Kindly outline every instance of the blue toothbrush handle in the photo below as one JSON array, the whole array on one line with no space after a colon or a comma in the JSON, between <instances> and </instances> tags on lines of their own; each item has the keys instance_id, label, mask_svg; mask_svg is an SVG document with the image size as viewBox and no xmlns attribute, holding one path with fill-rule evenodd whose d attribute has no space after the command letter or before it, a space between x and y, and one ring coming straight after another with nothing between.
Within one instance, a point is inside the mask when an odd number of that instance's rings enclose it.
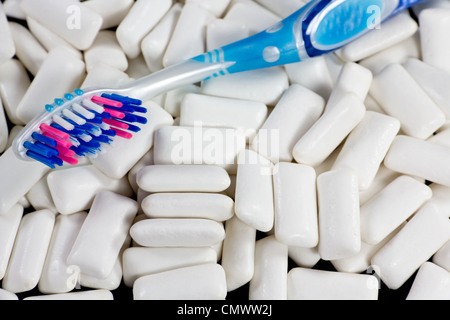
<instances>
[{"instance_id":1,"label":"blue toothbrush handle","mask_svg":"<svg viewBox=\"0 0 450 320\"><path fill-rule=\"evenodd\" d=\"M253 36L192 58L193 60L206 63L230 62L230 66L213 75L215 76L270 67L298 62L303 60L336 50L354 40L374 28L381 22L403 10L413 5L427 0L313 0L290 16L264 31Z\"/></svg>"}]
</instances>

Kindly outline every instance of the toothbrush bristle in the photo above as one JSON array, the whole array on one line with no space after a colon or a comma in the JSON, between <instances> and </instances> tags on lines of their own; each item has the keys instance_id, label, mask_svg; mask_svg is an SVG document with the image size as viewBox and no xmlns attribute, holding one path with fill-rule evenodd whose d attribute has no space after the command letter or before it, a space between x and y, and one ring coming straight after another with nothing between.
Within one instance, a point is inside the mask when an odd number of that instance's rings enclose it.
<instances>
[{"instance_id":1,"label":"toothbrush bristle","mask_svg":"<svg viewBox=\"0 0 450 320\"><path fill-rule=\"evenodd\" d=\"M78 162L77 157L89 156L94 157L103 151L102 144L110 144L115 136L127 139L131 139L134 135L130 132L139 132L141 128L131 123L145 124L148 119L133 113L146 113L146 108L142 107L142 101L140 100L115 94L103 94L99 96L95 95L89 98L84 98L80 101L73 103L68 107L53 115L50 123L41 123L38 128L38 132L33 132L30 141L26 141L23 146L27 149L26 155L52 168L63 165L64 162L75 166ZM55 99L55 108L63 103L74 99L74 94L65 94L66 101L59 99ZM83 96L84 92L78 89L73 92L78 96Z\"/></svg>"}]
</instances>

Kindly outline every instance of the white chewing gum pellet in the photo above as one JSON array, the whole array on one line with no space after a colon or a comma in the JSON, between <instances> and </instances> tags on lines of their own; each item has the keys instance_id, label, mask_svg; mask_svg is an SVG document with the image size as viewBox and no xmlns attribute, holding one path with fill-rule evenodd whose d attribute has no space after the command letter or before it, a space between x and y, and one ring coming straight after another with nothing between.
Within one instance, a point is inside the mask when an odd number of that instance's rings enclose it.
<instances>
[{"instance_id":1,"label":"white chewing gum pellet","mask_svg":"<svg viewBox=\"0 0 450 320\"><path fill-rule=\"evenodd\" d=\"M138 222L133 225L130 230L130 234L135 241L142 246L151 247L203 247L215 245L223 240L225 236L223 224L218 222L207 219L192 219L186 218L178 219L174 218L162 219L146 219Z\"/></svg>"},{"instance_id":2,"label":"white chewing gum pellet","mask_svg":"<svg viewBox=\"0 0 450 320\"><path fill-rule=\"evenodd\" d=\"M317 181L320 243L318 248L321 258L325 260L333 260L348 257L358 253L361 247L360 228L360 215L358 185L357 177L351 170L344 169L325 172L317 177Z\"/></svg>"},{"instance_id":3,"label":"white chewing gum pellet","mask_svg":"<svg viewBox=\"0 0 450 320\"><path fill-rule=\"evenodd\" d=\"M284 69L277 67L272 68L253 70L247 72L228 75L224 77L210 78L202 83L202 93L209 95L248 100L258 101L270 106L274 106L281 97L284 91L288 88L289 84L288 78Z\"/></svg>"},{"instance_id":4,"label":"white chewing gum pellet","mask_svg":"<svg viewBox=\"0 0 450 320\"><path fill-rule=\"evenodd\" d=\"M186 94L182 100L180 108L180 126L194 126L199 122L205 127L217 127L232 128L243 131L248 139L252 139L258 130L267 118L268 110L267 106L261 102L226 98L195 94Z\"/></svg>"},{"instance_id":5,"label":"white chewing gum pellet","mask_svg":"<svg viewBox=\"0 0 450 320\"><path fill-rule=\"evenodd\" d=\"M132 287L135 280L143 276L162 272L179 268L197 265L217 262L217 255L214 249L205 247L206 248L156 248L132 247L125 250L123 254L123 279L126 286Z\"/></svg>"},{"instance_id":6,"label":"white chewing gum pellet","mask_svg":"<svg viewBox=\"0 0 450 320\"><path fill-rule=\"evenodd\" d=\"M7 147L9 138L9 131L8 127L7 120L3 107L3 105L0 98L0 152L3 153Z\"/></svg>"},{"instance_id":7,"label":"white chewing gum pellet","mask_svg":"<svg viewBox=\"0 0 450 320\"><path fill-rule=\"evenodd\" d=\"M128 173L127 176L130 185L135 193L136 193L139 188L139 187L136 180L138 172L142 169L147 166L154 165L153 156L153 149L150 149L132 168Z\"/></svg>"},{"instance_id":8,"label":"white chewing gum pellet","mask_svg":"<svg viewBox=\"0 0 450 320\"><path fill-rule=\"evenodd\" d=\"M18 296L14 293L3 289L0 289L0 301L6 301L11 300L9 301L19 300Z\"/></svg>"},{"instance_id":9,"label":"white chewing gum pellet","mask_svg":"<svg viewBox=\"0 0 450 320\"><path fill-rule=\"evenodd\" d=\"M31 32L47 51L52 51L50 50L57 48L55 47L61 46L68 50L70 53L74 54L77 58L82 59L83 57L81 52L65 40L39 23L39 22L32 18L27 17L27 26Z\"/></svg>"},{"instance_id":10,"label":"white chewing gum pellet","mask_svg":"<svg viewBox=\"0 0 450 320\"><path fill-rule=\"evenodd\" d=\"M68 265L75 265L79 267L81 272L99 278L105 278L111 273L132 222L137 213L138 208L136 202L130 198L119 195L109 191L101 191L97 195L76 239L67 259Z\"/></svg>"},{"instance_id":11,"label":"white chewing gum pellet","mask_svg":"<svg viewBox=\"0 0 450 320\"><path fill-rule=\"evenodd\" d=\"M277 241L273 235L256 241L255 249L254 274L249 284L249 300L286 300L287 296L287 287L288 253L288 246Z\"/></svg>"},{"instance_id":12,"label":"white chewing gum pellet","mask_svg":"<svg viewBox=\"0 0 450 320\"><path fill-rule=\"evenodd\" d=\"M0 175L3 179L0 179L0 194L2 195L0 198L0 215L7 213L33 186L36 183L49 171L48 167L36 161L29 161L19 160L15 155L11 147L10 146L0 157Z\"/></svg>"},{"instance_id":13,"label":"white chewing gum pellet","mask_svg":"<svg viewBox=\"0 0 450 320\"><path fill-rule=\"evenodd\" d=\"M444 71L450 72L450 62L447 60L450 53L450 41L446 32L450 27L450 9L435 8L431 8L422 11L419 16L422 58L424 62Z\"/></svg>"},{"instance_id":14,"label":"white chewing gum pellet","mask_svg":"<svg viewBox=\"0 0 450 320\"><path fill-rule=\"evenodd\" d=\"M405 62L409 58L420 58L421 54L419 32L416 32L414 35L401 42L371 56L359 62L360 65L371 70L374 75L378 73L388 65L392 63L401 63Z\"/></svg>"},{"instance_id":15,"label":"white chewing gum pellet","mask_svg":"<svg viewBox=\"0 0 450 320\"><path fill-rule=\"evenodd\" d=\"M333 81L326 60L324 56L319 56L296 63L288 64L284 67L291 83L297 83L313 91L321 96L325 99L328 99L333 87Z\"/></svg>"},{"instance_id":16,"label":"white chewing gum pellet","mask_svg":"<svg viewBox=\"0 0 450 320\"><path fill-rule=\"evenodd\" d=\"M375 266L371 266L371 260L374 255L387 243L397 234L406 223L405 222L392 232L381 241L375 245L369 244L361 240L361 247L360 251L356 254L349 257L330 261L335 269L340 272L355 273L360 273L364 272L367 274L373 274L379 271Z\"/></svg>"},{"instance_id":17,"label":"white chewing gum pellet","mask_svg":"<svg viewBox=\"0 0 450 320\"><path fill-rule=\"evenodd\" d=\"M372 73L368 69L363 67L356 63L350 62L346 62L341 68L336 80L335 84L328 100L327 104L332 104L339 100L345 95L349 93L353 93L357 96L360 101L365 101L366 98L372 83L373 77Z\"/></svg>"},{"instance_id":18,"label":"white chewing gum pellet","mask_svg":"<svg viewBox=\"0 0 450 320\"><path fill-rule=\"evenodd\" d=\"M288 254L289 258L293 260L296 264L296 265L300 267L311 268L315 266L320 260L321 259L317 247L311 248L289 246L288 249Z\"/></svg>"},{"instance_id":19,"label":"white chewing gum pellet","mask_svg":"<svg viewBox=\"0 0 450 320\"><path fill-rule=\"evenodd\" d=\"M215 17L221 17L227 8L230 3L231 0L186 0L185 3L193 3L207 10L212 13Z\"/></svg>"},{"instance_id":20,"label":"white chewing gum pellet","mask_svg":"<svg viewBox=\"0 0 450 320\"><path fill-rule=\"evenodd\" d=\"M299 267L289 270L287 284L288 300L378 300L378 282L376 277L371 275L355 274L348 273L308 269Z\"/></svg>"},{"instance_id":21,"label":"white chewing gum pellet","mask_svg":"<svg viewBox=\"0 0 450 320\"><path fill-rule=\"evenodd\" d=\"M150 195L143 199L141 205L142 209L147 216L151 218L202 218L211 219L217 221L225 221L231 218L234 214L234 201L229 197L221 194L209 193L158 193Z\"/></svg>"},{"instance_id":22,"label":"white chewing gum pellet","mask_svg":"<svg viewBox=\"0 0 450 320\"><path fill-rule=\"evenodd\" d=\"M450 241L446 241L448 242L445 244L433 255L432 262L436 264L450 272Z\"/></svg>"},{"instance_id":23,"label":"white chewing gum pellet","mask_svg":"<svg viewBox=\"0 0 450 320\"><path fill-rule=\"evenodd\" d=\"M447 89L450 87L450 74L447 72L436 68L417 59L410 58L404 63L404 67L437 104L445 114L447 119L450 119L450 94Z\"/></svg>"},{"instance_id":24,"label":"white chewing gum pellet","mask_svg":"<svg viewBox=\"0 0 450 320\"><path fill-rule=\"evenodd\" d=\"M360 191L364 191L369 188L373 180L393 141L400 129L400 123L396 118L370 111L367 111L363 119L348 136L332 167L333 170L344 168L354 170L358 177L358 185Z\"/></svg>"},{"instance_id":25,"label":"white chewing gum pellet","mask_svg":"<svg viewBox=\"0 0 450 320\"><path fill-rule=\"evenodd\" d=\"M0 43L2 43L0 50L0 65L7 61L15 55L15 46L11 31L5 13L2 2L0 5Z\"/></svg>"},{"instance_id":26,"label":"white chewing gum pellet","mask_svg":"<svg viewBox=\"0 0 450 320\"><path fill-rule=\"evenodd\" d=\"M48 54L26 93L17 108L17 116L26 123L44 110L44 106L56 98L61 97L64 93L71 92L80 85L82 79L85 75L85 66L84 62L72 55L64 48L58 47L49 52Z\"/></svg>"},{"instance_id":27,"label":"white chewing gum pellet","mask_svg":"<svg viewBox=\"0 0 450 320\"><path fill-rule=\"evenodd\" d=\"M370 91L371 96L377 101L386 113L398 119L401 123L401 129L407 134L413 137L424 139L429 137L445 123L445 115L436 104L424 90L405 69L402 65L395 63L389 65L374 77Z\"/></svg>"},{"instance_id":28,"label":"white chewing gum pellet","mask_svg":"<svg viewBox=\"0 0 450 320\"><path fill-rule=\"evenodd\" d=\"M121 71L125 71L128 67L128 63L127 58L125 54L119 44L117 40L116 36L114 32L109 30L99 32L91 47L84 52L84 57L86 65L86 69L88 73L92 69L94 65L101 62L109 65Z\"/></svg>"},{"instance_id":29,"label":"white chewing gum pellet","mask_svg":"<svg viewBox=\"0 0 450 320\"><path fill-rule=\"evenodd\" d=\"M163 66L166 67L196 56L205 52L206 46L206 27L215 17L205 9L193 3L186 3L183 7L178 20L174 29L163 58ZM197 36L192 37L193 33Z\"/></svg>"},{"instance_id":30,"label":"white chewing gum pellet","mask_svg":"<svg viewBox=\"0 0 450 320\"><path fill-rule=\"evenodd\" d=\"M370 244L377 244L405 221L428 200L432 197L432 191L428 186L409 176L401 176L395 180L374 196L360 208L361 216L361 230L362 240Z\"/></svg>"},{"instance_id":31,"label":"white chewing gum pellet","mask_svg":"<svg viewBox=\"0 0 450 320\"><path fill-rule=\"evenodd\" d=\"M4 0L3 3L4 10L7 16L10 17L23 20L27 17L21 8L21 1L23 0Z\"/></svg>"},{"instance_id":32,"label":"white chewing gum pellet","mask_svg":"<svg viewBox=\"0 0 450 320\"><path fill-rule=\"evenodd\" d=\"M228 188L230 184L230 179L228 173L221 167L209 165L151 165L143 168L137 173L137 183L140 188L146 191L151 192L221 192Z\"/></svg>"},{"instance_id":33,"label":"white chewing gum pellet","mask_svg":"<svg viewBox=\"0 0 450 320\"><path fill-rule=\"evenodd\" d=\"M24 208L20 205L16 204L4 215L0 215L0 280L4 277L10 257L13 247L19 225L23 215Z\"/></svg>"},{"instance_id":34,"label":"white chewing gum pellet","mask_svg":"<svg viewBox=\"0 0 450 320\"><path fill-rule=\"evenodd\" d=\"M114 290L118 289L122 281L123 273L122 263L123 253L126 249L130 247L131 243L131 236L127 235L123 243L118 256L114 264L112 271L104 278L100 278L83 273L80 273L79 280L79 286L86 287L94 289L99 289Z\"/></svg>"},{"instance_id":35,"label":"white chewing gum pellet","mask_svg":"<svg viewBox=\"0 0 450 320\"><path fill-rule=\"evenodd\" d=\"M53 229L55 220L55 215L51 212L47 210L41 210L24 215L21 221L8 266L5 276L2 281L2 287L7 290L16 293L28 291L32 289L37 285L41 275Z\"/></svg>"},{"instance_id":36,"label":"white chewing gum pellet","mask_svg":"<svg viewBox=\"0 0 450 320\"><path fill-rule=\"evenodd\" d=\"M179 3L175 3L161 20L145 38L141 41L141 50L148 67L151 72L155 72L163 68L163 57L172 35L181 12L183 6Z\"/></svg>"},{"instance_id":37,"label":"white chewing gum pellet","mask_svg":"<svg viewBox=\"0 0 450 320\"><path fill-rule=\"evenodd\" d=\"M206 41L207 51L211 51L222 47L229 44L243 39L249 36L249 32L248 28L244 23L236 21L221 19L216 19L207 25L206 36Z\"/></svg>"},{"instance_id":38,"label":"white chewing gum pellet","mask_svg":"<svg viewBox=\"0 0 450 320\"><path fill-rule=\"evenodd\" d=\"M236 179L235 204L235 213L239 219L260 231L267 232L272 229L274 221L274 207L273 186L272 175L273 165L270 161L253 151L249 150L243 150L238 157L238 167Z\"/></svg>"},{"instance_id":39,"label":"white chewing gum pellet","mask_svg":"<svg viewBox=\"0 0 450 320\"><path fill-rule=\"evenodd\" d=\"M431 202L424 205L394 237L374 255L371 262L377 269L382 280L388 288L395 290L402 286L414 273L427 260L441 247L450 239L450 222L448 218L437 205Z\"/></svg>"},{"instance_id":40,"label":"white chewing gum pellet","mask_svg":"<svg viewBox=\"0 0 450 320\"><path fill-rule=\"evenodd\" d=\"M450 300L450 272L430 262L425 262L420 268L416 276L408 294L405 300Z\"/></svg>"},{"instance_id":41,"label":"white chewing gum pellet","mask_svg":"<svg viewBox=\"0 0 450 320\"><path fill-rule=\"evenodd\" d=\"M74 289L77 283L80 273L79 267L67 264L66 260L82 225L87 215L85 212L81 212L68 215L57 215L55 224L47 255L38 286L39 291L46 294L57 293L65 293Z\"/></svg>"},{"instance_id":42,"label":"white chewing gum pellet","mask_svg":"<svg viewBox=\"0 0 450 320\"><path fill-rule=\"evenodd\" d=\"M157 104L151 101L147 101L142 104L147 108L147 113L142 115L149 120L147 124L141 126L141 131L133 136L132 140L122 139L116 139L112 145L105 146L105 153L100 155L90 161L101 171L112 178L119 179L124 177L128 172L153 146L153 137L156 130L162 126L167 126L173 124L173 118L161 107Z\"/></svg>"},{"instance_id":43,"label":"white chewing gum pellet","mask_svg":"<svg viewBox=\"0 0 450 320\"><path fill-rule=\"evenodd\" d=\"M11 59L0 65L0 94L6 115L11 122L17 125L21 125L25 123L19 119L17 115L17 107L28 89L31 82L27 72L25 68L19 60L15 59Z\"/></svg>"},{"instance_id":44,"label":"white chewing gum pellet","mask_svg":"<svg viewBox=\"0 0 450 320\"><path fill-rule=\"evenodd\" d=\"M36 76L40 68L47 56L47 52L45 49L31 33L28 29L21 25L15 22L9 22L9 27L13 37L15 45L16 51L16 56L33 76Z\"/></svg>"},{"instance_id":45,"label":"white chewing gum pellet","mask_svg":"<svg viewBox=\"0 0 450 320\"><path fill-rule=\"evenodd\" d=\"M247 283L252 279L254 271L254 262L256 233L256 229L243 222L235 216L226 222L225 225L226 236L223 243L221 264L225 271L228 291L232 291L242 286Z\"/></svg>"},{"instance_id":46,"label":"white chewing gum pellet","mask_svg":"<svg viewBox=\"0 0 450 320\"><path fill-rule=\"evenodd\" d=\"M440 206L443 211L444 209L444 214L447 214L450 218L450 187L435 183L432 183L430 186L431 189L433 194L432 199L432 201Z\"/></svg>"},{"instance_id":47,"label":"white chewing gum pellet","mask_svg":"<svg viewBox=\"0 0 450 320\"><path fill-rule=\"evenodd\" d=\"M135 1L131 0L87 0L89 1L84 1L83 5L98 13L98 14L102 16L103 21L101 29L107 29L118 26L128 13Z\"/></svg>"},{"instance_id":48,"label":"white chewing gum pellet","mask_svg":"<svg viewBox=\"0 0 450 320\"><path fill-rule=\"evenodd\" d=\"M25 300L92 300L96 301L101 300L113 300L113 294L108 290L85 290L87 291L67 292L69 293L53 294L34 296L30 296L23 299Z\"/></svg>"},{"instance_id":49,"label":"white chewing gum pellet","mask_svg":"<svg viewBox=\"0 0 450 320\"><path fill-rule=\"evenodd\" d=\"M382 163L379 168L375 177L372 182L372 183L368 189L359 193L360 202L360 206L361 206L379 192L390 183L400 176L401 174L395 171L389 169Z\"/></svg>"},{"instance_id":50,"label":"white chewing gum pellet","mask_svg":"<svg viewBox=\"0 0 450 320\"><path fill-rule=\"evenodd\" d=\"M364 36L354 41L340 49L338 54L344 61L359 61L401 42L414 34L417 30L418 26L414 19L407 13L402 13L384 22L378 27L374 25L372 26L372 30Z\"/></svg>"},{"instance_id":51,"label":"white chewing gum pellet","mask_svg":"<svg viewBox=\"0 0 450 320\"><path fill-rule=\"evenodd\" d=\"M131 60L139 56L141 52L140 44L144 38L154 27L168 11L173 4L173 0L140 0L136 1L118 27L116 32L117 38L124 51Z\"/></svg>"},{"instance_id":52,"label":"white chewing gum pellet","mask_svg":"<svg viewBox=\"0 0 450 320\"><path fill-rule=\"evenodd\" d=\"M218 264L204 264L200 265L180 268L138 278L135 282L133 288L133 296L134 300L224 300L227 294L225 274L223 268Z\"/></svg>"},{"instance_id":53,"label":"white chewing gum pellet","mask_svg":"<svg viewBox=\"0 0 450 320\"><path fill-rule=\"evenodd\" d=\"M198 85L194 84L189 84L169 91L165 94L164 109L168 112L174 117L178 117L179 120L180 113L180 109L181 103L185 95L189 93L201 93L201 89Z\"/></svg>"},{"instance_id":54,"label":"white chewing gum pellet","mask_svg":"<svg viewBox=\"0 0 450 320\"><path fill-rule=\"evenodd\" d=\"M109 65L99 62L93 66L89 73L85 77L83 82L80 87L82 90L96 87L113 88L119 87L119 86L128 84L133 80L126 73L115 68Z\"/></svg>"},{"instance_id":55,"label":"white chewing gum pellet","mask_svg":"<svg viewBox=\"0 0 450 320\"><path fill-rule=\"evenodd\" d=\"M315 170L311 167L299 164L291 163L283 163L281 162L275 165L273 179L274 183L275 227L274 233L277 240L290 246L306 247L311 248L317 246L319 238L318 229L316 190L316 175Z\"/></svg>"},{"instance_id":56,"label":"white chewing gum pellet","mask_svg":"<svg viewBox=\"0 0 450 320\"><path fill-rule=\"evenodd\" d=\"M208 165L213 165L222 167L232 174L236 173L237 161L237 156L240 151L245 149L246 143L246 138L244 133L238 130L227 128L203 128L200 124L193 127L171 126L163 126L155 132L154 141L154 162L158 165L199 165L203 164Z\"/></svg>"},{"instance_id":57,"label":"white chewing gum pellet","mask_svg":"<svg viewBox=\"0 0 450 320\"><path fill-rule=\"evenodd\" d=\"M430 142L444 146L450 148L450 129L446 129L446 130L439 131L439 132L431 136L427 141Z\"/></svg>"},{"instance_id":58,"label":"white chewing gum pellet","mask_svg":"<svg viewBox=\"0 0 450 320\"><path fill-rule=\"evenodd\" d=\"M58 170L50 172L47 178L48 187L58 212L65 215L89 209L97 193L102 190L109 190L127 196L131 196L133 192L126 178L118 179L114 179L107 176L92 165L69 168L65 170Z\"/></svg>"},{"instance_id":59,"label":"white chewing gum pellet","mask_svg":"<svg viewBox=\"0 0 450 320\"><path fill-rule=\"evenodd\" d=\"M78 1L74 0L63 0L56 3L51 0L42 0L38 1L30 0L22 0L21 7L26 15L34 19L50 30L70 43L79 50L84 50L90 47L99 31L103 21L101 16Z\"/></svg>"},{"instance_id":60,"label":"white chewing gum pellet","mask_svg":"<svg viewBox=\"0 0 450 320\"><path fill-rule=\"evenodd\" d=\"M255 1L267 8L282 18L286 17L290 15L302 7L305 3L304 1L300 0L279 0L275 2L271 0L257 0Z\"/></svg>"},{"instance_id":61,"label":"white chewing gum pellet","mask_svg":"<svg viewBox=\"0 0 450 320\"><path fill-rule=\"evenodd\" d=\"M294 147L293 152L294 158L297 162L315 167L322 163L339 145L347 136L359 123L364 117L366 110L362 101L353 93L349 93L344 95L332 104L327 104L324 113L300 139Z\"/></svg>"},{"instance_id":62,"label":"white chewing gum pellet","mask_svg":"<svg viewBox=\"0 0 450 320\"><path fill-rule=\"evenodd\" d=\"M257 3L252 1L234 1L231 5L224 17L224 19L233 21L242 22L246 24L249 29L250 35L253 35L257 33L261 32L270 27L274 25L280 21L280 17L275 14Z\"/></svg>"},{"instance_id":63,"label":"white chewing gum pellet","mask_svg":"<svg viewBox=\"0 0 450 320\"><path fill-rule=\"evenodd\" d=\"M260 129L258 133L251 143L251 148L267 158L274 162L282 161L289 162L293 160L292 152L294 147L297 142L319 118L322 114L325 106L325 102L323 98L309 89L297 84L292 84L285 92Z\"/></svg>"},{"instance_id":64,"label":"white chewing gum pellet","mask_svg":"<svg viewBox=\"0 0 450 320\"><path fill-rule=\"evenodd\" d=\"M384 161L385 166L392 170L402 173L423 178L430 181L445 185L450 187L450 169L448 165L450 158L450 148L429 142L407 136L400 135L396 137Z\"/></svg>"}]
</instances>

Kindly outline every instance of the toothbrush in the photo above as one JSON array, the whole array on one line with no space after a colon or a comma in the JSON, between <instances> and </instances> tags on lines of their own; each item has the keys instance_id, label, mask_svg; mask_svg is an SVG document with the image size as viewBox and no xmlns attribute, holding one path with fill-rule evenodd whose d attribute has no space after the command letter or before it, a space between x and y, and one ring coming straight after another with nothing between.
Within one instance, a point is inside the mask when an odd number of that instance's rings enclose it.
<instances>
[{"instance_id":1,"label":"toothbrush","mask_svg":"<svg viewBox=\"0 0 450 320\"><path fill-rule=\"evenodd\" d=\"M94 157L102 151L102 145L111 143L115 136L132 139L132 132L139 134L139 124L145 125L147 119L138 114L147 112L141 101L147 99L180 86L234 73L294 63L334 51L365 34L385 20L410 7L425 0L312 0L290 16L262 32L250 37L189 59L137 80L126 86L108 89L96 88L84 91L78 89L45 106L45 111L34 119L18 134L13 143L13 150L18 158L24 160L36 160L52 168L63 165L64 162L74 165L78 163L78 158L85 156Z\"/></svg>"}]
</instances>

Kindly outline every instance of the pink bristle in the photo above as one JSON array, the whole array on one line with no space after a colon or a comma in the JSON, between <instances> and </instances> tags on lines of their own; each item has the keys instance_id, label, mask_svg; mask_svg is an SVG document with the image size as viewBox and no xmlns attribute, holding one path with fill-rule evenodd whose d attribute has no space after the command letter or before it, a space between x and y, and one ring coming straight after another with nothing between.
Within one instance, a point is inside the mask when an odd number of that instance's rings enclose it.
<instances>
[{"instance_id":1,"label":"pink bristle","mask_svg":"<svg viewBox=\"0 0 450 320\"><path fill-rule=\"evenodd\" d=\"M74 158L62 155L58 155L60 156L58 158L71 165L75 165L78 164L78 160Z\"/></svg>"},{"instance_id":2,"label":"pink bristle","mask_svg":"<svg viewBox=\"0 0 450 320\"><path fill-rule=\"evenodd\" d=\"M120 102L114 100L108 99L101 97L97 96L93 96L91 99L94 103L98 103L114 107L118 107L119 108L123 106L124 105Z\"/></svg>"},{"instance_id":3,"label":"pink bristle","mask_svg":"<svg viewBox=\"0 0 450 320\"><path fill-rule=\"evenodd\" d=\"M122 119L126 116L125 115L123 112L121 112L107 108L104 108L104 112L108 113L113 117L117 118Z\"/></svg>"},{"instance_id":4,"label":"pink bristle","mask_svg":"<svg viewBox=\"0 0 450 320\"><path fill-rule=\"evenodd\" d=\"M127 139L131 139L132 138L132 134L128 132L115 128L111 128L111 130L114 130L117 134L117 136Z\"/></svg>"},{"instance_id":5,"label":"pink bristle","mask_svg":"<svg viewBox=\"0 0 450 320\"><path fill-rule=\"evenodd\" d=\"M74 151L67 148L65 148L61 146L58 145L56 148L60 155L62 155L68 157L72 157L76 154L75 153Z\"/></svg>"},{"instance_id":6,"label":"pink bristle","mask_svg":"<svg viewBox=\"0 0 450 320\"><path fill-rule=\"evenodd\" d=\"M107 124L118 128L123 129L125 130L129 128L129 125L125 123L117 121L118 120L110 119L103 119L103 122Z\"/></svg>"},{"instance_id":7,"label":"pink bristle","mask_svg":"<svg viewBox=\"0 0 450 320\"><path fill-rule=\"evenodd\" d=\"M62 139L54 136L46 132L44 132L43 135L47 137L51 138L57 142L57 145L62 146L60 147L68 148L72 146L72 144L68 141Z\"/></svg>"},{"instance_id":8,"label":"pink bristle","mask_svg":"<svg viewBox=\"0 0 450 320\"><path fill-rule=\"evenodd\" d=\"M70 135L57 129L50 126L44 123L42 123L39 128L43 131L62 139L67 139L71 136Z\"/></svg>"}]
</instances>

